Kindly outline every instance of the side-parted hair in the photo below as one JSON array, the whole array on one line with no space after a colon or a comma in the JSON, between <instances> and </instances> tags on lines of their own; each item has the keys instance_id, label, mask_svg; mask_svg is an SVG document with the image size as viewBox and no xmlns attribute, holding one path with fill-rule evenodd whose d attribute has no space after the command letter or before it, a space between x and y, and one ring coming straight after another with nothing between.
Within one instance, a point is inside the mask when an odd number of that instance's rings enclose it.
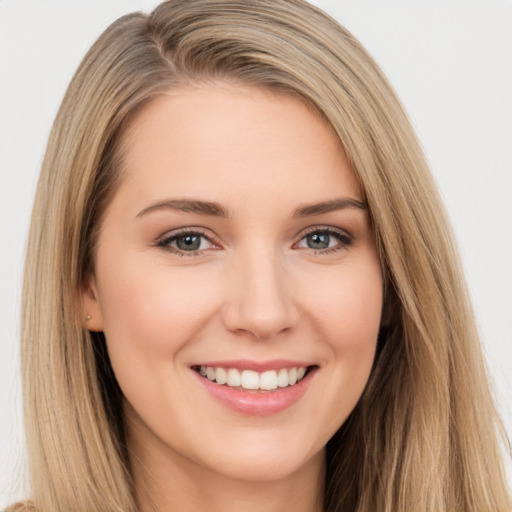
<instances>
[{"instance_id":1,"label":"side-parted hair","mask_svg":"<svg viewBox=\"0 0 512 512\"><path fill-rule=\"evenodd\" d=\"M416 137L396 96L375 62L348 31L321 11L301 0L173 0L160 4L151 14L132 13L114 22L89 50L68 88L51 133L37 191L26 258L22 317L22 359L25 415L32 493L24 508L44 512L137 512L121 411L121 393L111 369L102 333L90 333L84 325L80 296L86 278L94 269L95 244L103 215L122 177L124 131L136 112L153 99L171 89L222 81L265 88L289 94L311 106L332 128L341 141L368 204L385 281L384 315L375 363L367 386L355 410L327 445L325 512L508 512L512 508L505 481L500 440L507 441L490 393L475 323L453 238L440 200Z\"/></svg>"}]
</instances>

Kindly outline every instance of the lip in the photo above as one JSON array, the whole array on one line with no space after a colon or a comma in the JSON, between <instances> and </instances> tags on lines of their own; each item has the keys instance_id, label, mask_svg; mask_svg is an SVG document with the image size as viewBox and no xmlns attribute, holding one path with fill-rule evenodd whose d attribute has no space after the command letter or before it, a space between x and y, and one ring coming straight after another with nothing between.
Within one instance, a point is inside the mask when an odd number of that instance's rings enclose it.
<instances>
[{"instance_id":1,"label":"lip","mask_svg":"<svg viewBox=\"0 0 512 512\"><path fill-rule=\"evenodd\" d=\"M206 366L214 366L228 368L235 368L250 369L261 372L272 369L286 368L296 366L307 366L311 367L303 379L294 385L269 391L244 391L224 385L217 384L202 376L196 371L192 370L199 382L209 394L221 404L232 410L246 415L261 416L267 416L278 413L290 407L296 403L304 396L316 374L318 367L302 363L286 361L286 362L274 360L263 363L244 361L219 361L202 364Z\"/></svg>"}]
</instances>

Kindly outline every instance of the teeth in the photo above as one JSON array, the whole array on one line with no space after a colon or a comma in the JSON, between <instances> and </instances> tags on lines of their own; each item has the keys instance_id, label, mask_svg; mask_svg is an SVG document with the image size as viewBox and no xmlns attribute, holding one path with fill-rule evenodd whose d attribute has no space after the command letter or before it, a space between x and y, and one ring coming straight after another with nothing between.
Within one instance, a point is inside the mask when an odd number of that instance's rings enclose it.
<instances>
[{"instance_id":1,"label":"teeth","mask_svg":"<svg viewBox=\"0 0 512 512\"><path fill-rule=\"evenodd\" d=\"M259 375L257 372L250 370L243 370L241 376L241 385L244 389L248 389L253 390L259 389L260 383Z\"/></svg>"},{"instance_id":2,"label":"teeth","mask_svg":"<svg viewBox=\"0 0 512 512\"><path fill-rule=\"evenodd\" d=\"M272 370L273 371L269 371L263 372L260 376L259 381L259 385L260 389L267 390L277 389L277 375L276 371Z\"/></svg>"},{"instance_id":3,"label":"teeth","mask_svg":"<svg viewBox=\"0 0 512 512\"><path fill-rule=\"evenodd\" d=\"M280 369L277 375L277 382L279 387L286 387L289 385L288 378L288 370L286 369Z\"/></svg>"},{"instance_id":4,"label":"teeth","mask_svg":"<svg viewBox=\"0 0 512 512\"><path fill-rule=\"evenodd\" d=\"M224 368L216 368L215 371L215 379L218 384L225 384L227 381L227 374Z\"/></svg>"},{"instance_id":5,"label":"teeth","mask_svg":"<svg viewBox=\"0 0 512 512\"><path fill-rule=\"evenodd\" d=\"M234 369L229 369L227 373L227 385L231 387L240 387L241 385L241 376L238 370Z\"/></svg>"},{"instance_id":6,"label":"teeth","mask_svg":"<svg viewBox=\"0 0 512 512\"><path fill-rule=\"evenodd\" d=\"M209 367L207 367L206 371L206 375L208 379L213 381L216 377L215 372L215 368Z\"/></svg>"},{"instance_id":7,"label":"teeth","mask_svg":"<svg viewBox=\"0 0 512 512\"><path fill-rule=\"evenodd\" d=\"M257 390L259 389L268 391L293 385L303 379L306 373L306 367L301 367L285 368L278 370L270 370L259 373L252 370L244 370L240 372L238 369L228 368L200 366L199 373L210 380L220 385L226 385L232 387L241 387L248 390Z\"/></svg>"}]
</instances>

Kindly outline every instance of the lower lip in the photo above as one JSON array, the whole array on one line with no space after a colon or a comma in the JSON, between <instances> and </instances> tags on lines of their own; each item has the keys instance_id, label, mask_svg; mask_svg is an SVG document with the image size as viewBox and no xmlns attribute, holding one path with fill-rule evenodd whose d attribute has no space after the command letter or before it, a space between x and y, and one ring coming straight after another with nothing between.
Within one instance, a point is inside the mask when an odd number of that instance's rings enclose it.
<instances>
[{"instance_id":1,"label":"lower lip","mask_svg":"<svg viewBox=\"0 0 512 512\"><path fill-rule=\"evenodd\" d=\"M294 385L270 391L243 391L224 385L220 385L211 381L192 370L206 390L216 399L224 405L233 410L247 415L264 416L275 414L286 409L299 401L306 392L316 370L311 370L307 374L301 381Z\"/></svg>"}]
</instances>

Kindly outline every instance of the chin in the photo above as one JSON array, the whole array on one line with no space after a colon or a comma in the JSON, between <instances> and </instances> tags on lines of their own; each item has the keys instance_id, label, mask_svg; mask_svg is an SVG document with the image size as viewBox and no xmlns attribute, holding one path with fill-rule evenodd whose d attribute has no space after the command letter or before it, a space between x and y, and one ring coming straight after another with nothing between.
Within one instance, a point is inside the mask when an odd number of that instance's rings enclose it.
<instances>
[{"instance_id":1,"label":"chin","mask_svg":"<svg viewBox=\"0 0 512 512\"><path fill-rule=\"evenodd\" d=\"M308 456L299 448L290 451L274 450L273 451L260 449L258 454L258 446L254 446L254 450L247 451L240 453L236 456L225 457L223 461L215 466L215 470L218 474L230 479L246 482L274 482L285 480L289 477L294 476L298 473L306 471L311 468L323 467L325 459L325 447L318 452Z\"/></svg>"},{"instance_id":2,"label":"chin","mask_svg":"<svg viewBox=\"0 0 512 512\"><path fill-rule=\"evenodd\" d=\"M303 437L287 430L281 433L277 428L262 432L247 432L249 440L232 434L231 438L238 437L228 444L221 442L216 446L211 446L207 453L203 453L202 460L197 462L203 466L211 469L220 475L231 479L248 482L262 482L279 481L303 471L308 471L313 468L323 468L325 457L325 445L314 442L311 436Z\"/></svg>"}]
</instances>

